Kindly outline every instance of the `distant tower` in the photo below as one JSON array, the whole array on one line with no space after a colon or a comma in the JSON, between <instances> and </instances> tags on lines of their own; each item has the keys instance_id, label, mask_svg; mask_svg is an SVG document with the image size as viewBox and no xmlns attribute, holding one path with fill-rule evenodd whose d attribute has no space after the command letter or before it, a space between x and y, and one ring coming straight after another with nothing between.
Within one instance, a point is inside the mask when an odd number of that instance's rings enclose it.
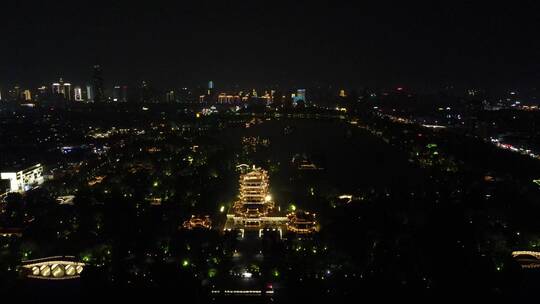
<instances>
[{"instance_id":1,"label":"distant tower","mask_svg":"<svg viewBox=\"0 0 540 304\"><path fill-rule=\"evenodd\" d=\"M298 89L296 94L294 94L293 101L293 105L295 106L299 104L300 103L306 104L306 90L304 89Z\"/></svg>"},{"instance_id":2,"label":"distant tower","mask_svg":"<svg viewBox=\"0 0 540 304\"><path fill-rule=\"evenodd\" d=\"M12 99L16 101L20 101L21 97L20 87L17 85L16 85L13 90L12 93Z\"/></svg>"},{"instance_id":3,"label":"distant tower","mask_svg":"<svg viewBox=\"0 0 540 304\"><path fill-rule=\"evenodd\" d=\"M214 84L212 80L211 80L208 82L208 86L207 95L212 95L213 90L214 88Z\"/></svg>"},{"instance_id":4,"label":"distant tower","mask_svg":"<svg viewBox=\"0 0 540 304\"><path fill-rule=\"evenodd\" d=\"M24 101L30 101L32 100L32 96L30 90L24 90L23 93Z\"/></svg>"},{"instance_id":5,"label":"distant tower","mask_svg":"<svg viewBox=\"0 0 540 304\"><path fill-rule=\"evenodd\" d=\"M176 95L174 90L171 90L167 92L165 98L166 96L166 102L175 102L176 100L175 94Z\"/></svg>"},{"instance_id":6,"label":"distant tower","mask_svg":"<svg viewBox=\"0 0 540 304\"><path fill-rule=\"evenodd\" d=\"M123 85L122 87L121 96L121 101L123 102L127 102L128 100L128 87L127 85Z\"/></svg>"},{"instance_id":7,"label":"distant tower","mask_svg":"<svg viewBox=\"0 0 540 304\"><path fill-rule=\"evenodd\" d=\"M105 100L104 91L104 87L103 89L104 83L102 73L102 69L100 65L94 65L93 70L93 75L92 79L93 89L94 90L93 95L94 99L93 97L94 102L104 102Z\"/></svg>"},{"instance_id":8,"label":"distant tower","mask_svg":"<svg viewBox=\"0 0 540 304\"><path fill-rule=\"evenodd\" d=\"M53 83L52 86L52 91L53 95L63 95L66 100L71 100L71 84L69 83L64 82L62 78L60 78L59 82Z\"/></svg>"},{"instance_id":9,"label":"distant tower","mask_svg":"<svg viewBox=\"0 0 540 304\"><path fill-rule=\"evenodd\" d=\"M120 101L121 91L121 86L117 85L113 87L113 102L117 102Z\"/></svg>"},{"instance_id":10,"label":"distant tower","mask_svg":"<svg viewBox=\"0 0 540 304\"><path fill-rule=\"evenodd\" d=\"M80 86L76 86L74 89L74 100L77 101L83 101L82 92L82 88Z\"/></svg>"},{"instance_id":11,"label":"distant tower","mask_svg":"<svg viewBox=\"0 0 540 304\"><path fill-rule=\"evenodd\" d=\"M93 89L91 85L87 85L86 88L86 98L87 102L90 101L94 101L94 93Z\"/></svg>"},{"instance_id":12,"label":"distant tower","mask_svg":"<svg viewBox=\"0 0 540 304\"><path fill-rule=\"evenodd\" d=\"M141 96L141 102L145 103L150 102L154 102L155 100L153 92L153 90L150 85L147 81L142 81L140 89Z\"/></svg>"},{"instance_id":13,"label":"distant tower","mask_svg":"<svg viewBox=\"0 0 540 304\"><path fill-rule=\"evenodd\" d=\"M36 99L42 101L40 100L45 100L49 93L47 86L42 86L37 88L37 94Z\"/></svg>"}]
</instances>

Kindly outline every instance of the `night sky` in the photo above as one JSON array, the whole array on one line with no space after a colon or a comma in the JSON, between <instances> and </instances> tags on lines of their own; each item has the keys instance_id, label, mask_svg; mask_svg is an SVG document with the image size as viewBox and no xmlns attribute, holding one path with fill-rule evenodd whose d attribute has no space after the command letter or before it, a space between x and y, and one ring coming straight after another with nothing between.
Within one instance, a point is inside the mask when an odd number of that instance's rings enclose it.
<instances>
[{"instance_id":1,"label":"night sky","mask_svg":"<svg viewBox=\"0 0 540 304\"><path fill-rule=\"evenodd\" d=\"M86 83L91 75L91 66L97 62L102 63L106 85L131 84L146 80L161 88L202 84L211 79L219 86L239 85L244 86L282 85L305 86L332 84L355 87L404 85L419 88L431 88L449 84L493 87L536 86L540 83L540 5L533 2L508 1L504 4L450 1L433 1L428 4L401 4L379 1L375 4L352 4L347 2L369 2L365 1L203 1L181 1L167 2L157 1L69 1L2 1L0 12L0 86L19 84L23 86L46 84L61 77L74 83Z\"/></svg>"}]
</instances>

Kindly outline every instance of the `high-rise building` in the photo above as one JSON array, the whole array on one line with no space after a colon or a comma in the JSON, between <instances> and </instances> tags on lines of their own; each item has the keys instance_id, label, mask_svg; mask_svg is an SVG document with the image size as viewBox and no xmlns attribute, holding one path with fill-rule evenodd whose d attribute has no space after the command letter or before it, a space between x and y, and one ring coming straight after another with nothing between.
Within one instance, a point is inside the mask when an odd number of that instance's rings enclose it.
<instances>
[{"instance_id":1,"label":"high-rise building","mask_svg":"<svg viewBox=\"0 0 540 304\"><path fill-rule=\"evenodd\" d=\"M121 86L119 85L115 85L113 89L113 101L116 102L127 102L128 96L127 98L127 93L128 87L125 85Z\"/></svg>"},{"instance_id":2,"label":"high-rise building","mask_svg":"<svg viewBox=\"0 0 540 304\"><path fill-rule=\"evenodd\" d=\"M21 95L20 88L17 84L13 89L9 91L10 99L13 101L19 101L21 99Z\"/></svg>"},{"instance_id":3,"label":"high-rise building","mask_svg":"<svg viewBox=\"0 0 540 304\"><path fill-rule=\"evenodd\" d=\"M121 101L123 102L127 102L128 100L128 87L127 85L123 85L122 87L121 96Z\"/></svg>"},{"instance_id":4,"label":"high-rise building","mask_svg":"<svg viewBox=\"0 0 540 304\"><path fill-rule=\"evenodd\" d=\"M117 102L120 101L121 95L121 86L117 85L113 87L113 95L112 93L113 102Z\"/></svg>"},{"instance_id":5,"label":"high-rise building","mask_svg":"<svg viewBox=\"0 0 540 304\"><path fill-rule=\"evenodd\" d=\"M143 80L141 84L140 90L141 96L141 102L146 103L144 102L149 102L151 98L151 90L149 84L145 81Z\"/></svg>"},{"instance_id":6,"label":"high-rise building","mask_svg":"<svg viewBox=\"0 0 540 304\"><path fill-rule=\"evenodd\" d=\"M60 78L59 82L53 83L52 86L52 91L53 95L61 95L67 100L71 100L71 84L69 83L64 82L62 78Z\"/></svg>"},{"instance_id":7,"label":"high-rise building","mask_svg":"<svg viewBox=\"0 0 540 304\"><path fill-rule=\"evenodd\" d=\"M117 85L115 86L114 86L112 94L113 102L118 102L120 100L121 90L121 86Z\"/></svg>"},{"instance_id":8,"label":"high-rise building","mask_svg":"<svg viewBox=\"0 0 540 304\"><path fill-rule=\"evenodd\" d=\"M31 101L32 99L32 95L30 91L30 90L27 89L23 91L23 95L24 101Z\"/></svg>"},{"instance_id":9,"label":"high-rise building","mask_svg":"<svg viewBox=\"0 0 540 304\"><path fill-rule=\"evenodd\" d=\"M306 104L306 90L304 89L298 89L296 93L297 94L293 94L293 105L296 106L300 103Z\"/></svg>"},{"instance_id":10,"label":"high-rise building","mask_svg":"<svg viewBox=\"0 0 540 304\"><path fill-rule=\"evenodd\" d=\"M213 81L209 81L208 84L207 96L208 94L209 96L212 95L214 87L214 85Z\"/></svg>"},{"instance_id":11,"label":"high-rise building","mask_svg":"<svg viewBox=\"0 0 540 304\"><path fill-rule=\"evenodd\" d=\"M174 90L171 90L167 92L165 98L166 96L166 102L174 102L176 101L175 92Z\"/></svg>"},{"instance_id":12,"label":"high-rise building","mask_svg":"<svg viewBox=\"0 0 540 304\"><path fill-rule=\"evenodd\" d=\"M78 86L76 86L73 90L74 97L75 101L83 101L82 92L82 88Z\"/></svg>"},{"instance_id":13,"label":"high-rise building","mask_svg":"<svg viewBox=\"0 0 540 304\"><path fill-rule=\"evenodd\" d=\"M37 93L36 100L41 101L45 100L49 94L50 91L48 90L47 86L43 85L43 86L37 88Z\"/></svg>"},{"instance_id":14,"label":"high-rise building","mask_svg":"<svg viewBox=\"0 0 540 304\"><path fill-rule=\"evenodd\" d=\"M96 102L104 102L105 100L104 87L104 83L102 73L102 69L100 65L96 64L93 68L92 84L93 86L93 101Z\"/></svg>"},{"instance_id":15,"label":"high-rise building","mask_svg":"<svg viewBox=\"0 0 540 304\"><path fill-rule=\"evenodd\" d=\"M88 101L92 101L93 103L94 99L94 91L92 86L91 85L87 85L86 88L86 100Z\"/></svg>"}]
</instances>

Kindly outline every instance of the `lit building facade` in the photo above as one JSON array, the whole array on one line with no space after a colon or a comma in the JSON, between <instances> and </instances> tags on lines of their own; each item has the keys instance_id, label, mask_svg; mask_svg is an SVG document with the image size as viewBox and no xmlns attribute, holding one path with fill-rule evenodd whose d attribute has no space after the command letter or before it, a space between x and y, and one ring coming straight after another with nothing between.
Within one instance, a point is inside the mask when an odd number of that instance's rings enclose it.
<instances>
[{"instance_id":1,"label":"lit building facade","mask_svg":"<svg viewBox=\"0 0 540 304\"><path fill-rule=\"evenodd\" d=\"M127 102L128 96L128 92L127 94L128 87L125 85L119 86L121 85L115 85L113 89L113 102Z\"/></svg>"},{"instance_id":2,"label":"lit building facade","mask_svg":"<svg viewBox=\"0 0 540 304\"><path fill-rule=\"evenodd\" d=\"M52 90L53 94L58 95L63 95L66 100L71 100L71 84L69 83L64 82L62 78L60 78L59 82L53 83L52 86Z\"/></svg>"},{"instance_id":3,"label":"lit building facade","mask_svg":"<svg viewBox=\"0 0 540 304\"><path fill-rule=\"evenodd\" d=\"M23 93L24 101L32 101L32 95L30 90L24 90Z\"/></svg>"},{"instance_id":4,"label":"lit building facade","mask_svg":"<svg viewBox=\"0 0 540 304\"><path fill-rule=\"evenodd\" d=\"M166 93L165 98L166 102L170 102L168 103L175 102L176 100L176 96L174 95L176 95L174 90L171 90Z\"/></svg>"},{"instance_id":5,"label":"lit building facade","mask_svg":"<svg viewBox=\"0 0 540 304\"><path fill-rule=\"evenodd\" d=\"M293 103L294 106L296 106L300 103L306 104L306 90L304 89L298 89L296 93L292 95Z\"/></svg>"},{"instance_id":6,"label":"lit building facade","mask_svg":"<svg viewBox=\"0 0 540 304\"><path fill-rule=\"evenodd\" d=\"M74 88L74 100L77 101L83 101L82 92L82 88L78 86Z\"/></svg>"},{"instance_id":7,"label":"lit building facade","mask_svg":"<svg viewBox=\"0 0 540 304\"><path fill-rule=\"evenodd\" d=\"M93 103L94 99L94 93L93 93L94 91L91 85L87 85L86 88L86 100L88 101L92 101Z\"/></svg>"},{"instance_id":8,"label":"lit building facade","mask_svg":"<svg viewBox=\"0 0 540 304\"><path fill-rule=\"evenodd\" d=\"M235 95L223 93L220 93L218 96L218 103L223 104L235 104L240 102L241 98L239 95Z\"/></svg>"},{"instance_id":9,"label":"lit building facade","mask_svg":"<svg viewBox=\"0 0 540 304\"><path fill-rule=\"evenodd\" d=\"M41 164L37 164L30 167L19 171L5 172L0 173L0 178L5 179L10 181L10 192L24 192L30 190L34 186L43 183L43 168Z\"/></svg>"}]
</instances>

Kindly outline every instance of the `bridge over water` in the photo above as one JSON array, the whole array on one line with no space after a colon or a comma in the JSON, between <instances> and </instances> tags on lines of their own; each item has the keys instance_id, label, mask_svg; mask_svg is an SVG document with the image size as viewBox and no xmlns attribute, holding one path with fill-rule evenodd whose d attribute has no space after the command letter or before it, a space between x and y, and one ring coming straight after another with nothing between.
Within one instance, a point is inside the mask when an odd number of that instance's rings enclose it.
<instances>
[{"instance_id":1,"label":"bridge over water","mask_svg":"<svg viewBox=\"0 0 540 304\"><path fill-rule=\"evenodd\" d=\"M529 269L536 269L540 268L540 252L532 251L516 251L512 252L512 257L520 264L522 268Z\"/></svg>"},{"instance_id":2,"label":"bridge over water","mask_svg":"<svg viewBox=\"0 0 540 304\"><path fill-rule=\"evenodd\" d=\"M27 278L51 280L57 280L74 279L79 278L84 269L85 265L84 263L76 261L76 258L72 256L54 256L45 258L24 261L21 266L23 272Z\"/></svg>"}]
</instances>

